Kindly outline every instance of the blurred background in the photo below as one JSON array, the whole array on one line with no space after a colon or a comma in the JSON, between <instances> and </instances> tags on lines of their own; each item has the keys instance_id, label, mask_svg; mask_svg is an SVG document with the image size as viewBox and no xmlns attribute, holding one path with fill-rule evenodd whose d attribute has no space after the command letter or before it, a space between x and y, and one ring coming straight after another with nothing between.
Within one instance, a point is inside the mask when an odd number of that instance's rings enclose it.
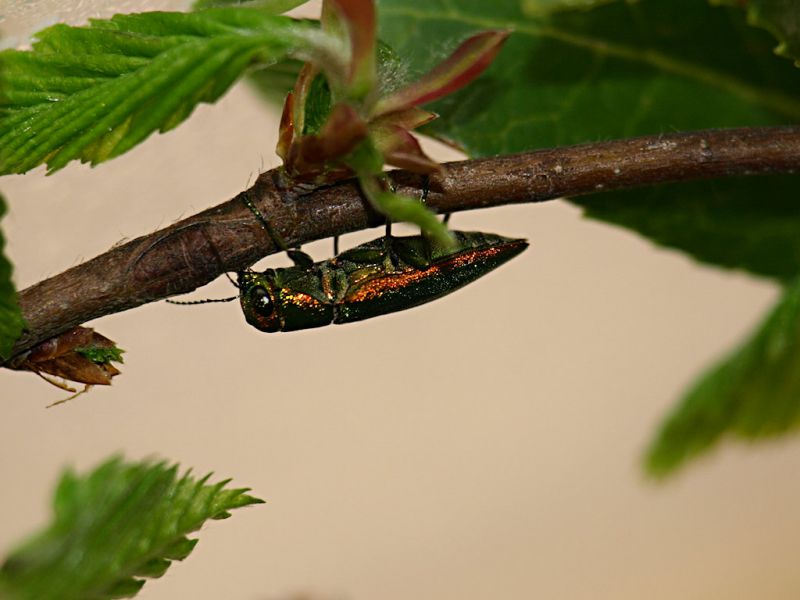
<instances>
[{"instance_id":1,"label":"blurred background","mask_svg":"<svg viewBox=\"0 0 800 600\"><path fill-rule=\"evenodd\" d=\"M207 524L194 554L145 587L140 598L276 600L304 595L315 599L430 600L540 597L566 599L797 598L800 590L796 556L800 547L800 443L793 439L756 446L729 444L663 483L644 477L640 457L660 420L697 373L747 333L777 296L773 286L742 275L700 267L681 255L657 249L630 232L582 219L579 209L559 201L453 215L452 227L529 238L532 247L513 262L444 300L362 323L287 334L263 334L247 326L236 303L193 307L154 304L89 323L126 350L123 372L109 389L100 387L61 407L44 408L66 394L28 373L0 372L0 478L3 482L0 554L48 521L51 489L65 464L86 470L117 451L132 459L156 455L252 488L268 504L237 511L229 521ZM259 172L279 165L274 151L278 114L241 82L215 106L203 105L176 131L153 137L129 153L94 169L73 164L49 177L42 170L0 180L11 210L2 224L20 290L132 238L219 203L246 188ZM59 19L74 23L119 11L185 7L187 2L13 1L2 3L0 29L7 45L25 43L30 33ZM211 299L232 294L223 278L192 296ZM329 239L306 247L318 261L331 255ZM377 230L343 237L343 248L383 234ZM442 161L459 156L431 143L428 150ZM281 256L262 264L286 264Z\"/></svg>"}]
</instances>

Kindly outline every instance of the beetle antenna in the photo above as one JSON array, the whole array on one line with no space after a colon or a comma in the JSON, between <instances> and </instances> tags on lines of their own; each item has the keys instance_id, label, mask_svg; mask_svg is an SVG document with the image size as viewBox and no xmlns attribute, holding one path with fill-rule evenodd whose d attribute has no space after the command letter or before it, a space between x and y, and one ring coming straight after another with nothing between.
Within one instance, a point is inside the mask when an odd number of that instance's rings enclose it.
<instances>
[{"instance_id":1,"label":"beetle antenna","mask_svg":"<svg viewBox=\"0 0 800 600\"><path fill-rule=\"evenodd\" d=\"M224 273L226 277L232 285L238 289L240 288L239 284L233 279L227 271Z\"/></svg>"},{"instance_id":2,"label":"beetle antenna","mask_svg":"<svg viewBox=\"0 0 800 600\"><path fill-rule=\"evenodd\" d=\"M210 303L229 302L239 298L239 295L221 299L209 299L186 301L180 301L167 298L164 302L177 305L192 305ZM218 250L209 237L204 227L201 232L209 246L220 267L223 268L223 262ZM223 273L232 285L238 289L240 288L240 285L235 281L233 279L227 271L223 271Z\"/></svg>"},{"instance_id":3,"label":"beetle antenna","mask_svg":"<svg viewBox=\"0 0 800 600\"><path fill-rule=\"evenodd\" d=\"M220 303L229 302L235 300L239 298L239 295L220 299L209 299L186 301L180 301L169 299L165 299L165 302L176 305L194 305L210 303Z\"/></svg>"}]
</instances>

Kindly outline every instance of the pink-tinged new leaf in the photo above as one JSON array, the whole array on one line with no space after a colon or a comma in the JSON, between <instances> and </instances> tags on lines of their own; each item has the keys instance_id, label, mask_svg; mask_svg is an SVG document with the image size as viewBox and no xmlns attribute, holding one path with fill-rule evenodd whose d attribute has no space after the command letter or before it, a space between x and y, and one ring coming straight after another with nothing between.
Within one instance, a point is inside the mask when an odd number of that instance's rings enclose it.
<instances>
[{"instance_id":1,"label":"pink-tinged new leaf","mask_svg":"<svg viewBox=\"0 0 800 600\"><path fill-rule=\"evenodd\" d=\"M397 126L407 130L413 130L437 118L438 114L416 107L406 109L378 116L370 121L370 130L374 132L379 132L386 128Z\"/></svg>"},{"instance_id":2,"label":"pink-tinged new leaf","mask_svg":"<svg viewBox=\"0 0 800 600\"><path fill-rule=\"evenodd\" d=\"M308 136L303 136L301 155L304 162L311 165L321 165L328 160L341 158L353 151L358 144L366 138L368 132L367 125L361 118L353 107L347 104L337 104L333 108L329 117L318 135Z\"/></svg>"},{"instance_id":3,"label":"pink-tinged new leaf","mask_svg":"<svg viewBox=\"0 0 800 600\"><path fill-rule=\"evenodd\" d=\"M472 36L462 43L452 55L425 75L421 79L402 89L379 100L373 111L373 115L380 115L427 103L454 92L469 83L484 71L492 61L509 35L510 31L498 30L496 31L486 31Z\"/></svg>"},{"instance_id":4,"label":"pink-tinged new leaf","mask_svg":"<svg viewBox=\"0 0 800 600\"><path fill-rule=\"evenodd\" d=\"M429 174L442 170L441 165L426 155L422 149L418 141L411 133L399 126L394 126L383 129L383 135L379 138L372 136L376 146L382 153L387 164L422 174Z\"/></svg>"},{"instance_id":5,"label":"pink-tinged new leaf","mask_svg":"<svg viewBox=\"0 0 800 600\"><path fill-rule=\"evenodd\" d=\"M349 95L356 98L365 96L374 88L376 77L375 59L376 37L376 20L374 0L331 0L332 4L339 14L342 21L346 26L351 48L351 56L348 81Z\"/></svg>"},{"instance_id":6,"label":"pink-tinged new leaf","mask_svg":"<svg viewBox=\"0 0 800 600\"><path fill-rule=\"evenodd\" d=\"M294 127L293 123L294 105L294 92L289 92L285 99L279 129L279 135L276 152L283 161L287 162L294 137Z\"/></svg>"},{"instance_id":7,"label":"pink-tinged new leaf","mask_svg":"<svg viewBox=\"0 0 800 600\"><path fill-rule=\"evenodd\" d=\"M332 0L323 0L322 3L320 20L322 28L326 31L337 36L341 34L341 29L340 16L337 8L332 4Z\"/></svg>"},{"instance_id":8,"label":"pink-tinged new leaf","mask_svg":"<svg viewBox=\"0 0 800 600\"><path fill-rule=\"evenodd\" d=\"M279 132L279 137L276 151L283 161L285 167L290 173L296 169L299 153L299 139L303 131L305 120L305 104L311 84L319 70L311 63L305 63L301 69L292 92L288 93L284 103Z\"/></svg>"}]
</instances>

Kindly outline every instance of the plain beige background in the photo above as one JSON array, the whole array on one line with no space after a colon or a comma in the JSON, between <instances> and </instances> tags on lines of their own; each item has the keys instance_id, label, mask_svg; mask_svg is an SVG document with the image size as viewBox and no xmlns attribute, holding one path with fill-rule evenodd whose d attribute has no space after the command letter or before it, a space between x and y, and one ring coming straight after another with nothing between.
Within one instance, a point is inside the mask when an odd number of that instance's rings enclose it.
<instances>
[{"instance_id":1,"label":"plain beige background","mask_svg":"<svg viewBox=\"0 0 800 600\"><path fill-rule=\"evenodd\" d=\"M0 479L3 483L0 546L4 550L47 521L49 494L63 465L85 469L120 450L131 458L157 455L251 486L268 504L239 511L228 521L206 525L194 555L145 587L141 599L272 600L300 594L356 600L601 599L793 599L800 596L800 479L800 443L790 440L750 448L731 443L662 486L646 480L638 465L640 455L661 417L699 370L747 332L777 295L774 287L739 274L699 267L681 255L657 249L631 233L582 219L580 212L563 201L455 215L452 225L530 238L532 249L500 270L448 298L417 309L357 324L289 334L262 334L246 325L236 304L184 308L157 303L91 323L127 350L123 372L111 388L98 388L67 405L48 410L43 407L64 394L29 374L0 372ZM41 170L0 180L12 210L2 225L21 288L130 239L231 197L261 170L275 166L274 143L277 116L242 84L215 106L202 106L188 122L169 135L156 135L129 154L93 170L75 164L48 178ZM53 2L16 2L5 5L6 34L74 14L55 14ZM197 298L230 295L230 285L224 279L194 294ZM320 260L331 253L327 240L307 248ZM344 246L381 234L375 231L343 238ZM78 3L89 14L92 3Z\"/></svg>"}]
</instances>

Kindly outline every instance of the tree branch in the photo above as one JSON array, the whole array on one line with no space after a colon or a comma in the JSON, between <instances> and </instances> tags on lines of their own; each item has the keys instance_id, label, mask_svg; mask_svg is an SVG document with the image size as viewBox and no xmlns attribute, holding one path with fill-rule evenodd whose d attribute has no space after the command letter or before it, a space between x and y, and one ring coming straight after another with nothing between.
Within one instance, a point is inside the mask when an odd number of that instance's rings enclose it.
<instances>
[{"instance_id":1,"label":"tree branch","mask_svg":"<svg viewBox=\"0 0 800 600\"><path fill-rule=\"evenodd\" d=\"M278 169L263 173L252 187L231 200L151 234L136 239L20 292L20 302L28 328L13 350L16 355L53 336L92 319L193 290L217 278L222 272L242 270L277 249L239 197L247 193L290 246L379 225L384 219L371 208L351 180L301 193L287 185ZM793 173L800 168L800 127L775 127L703 131L628 139L445 164L442 174L432 177L427 205L438 212L453 212L516 203L531 202L669 182L772 173ZM390 173L399 193L419 197L423 178L408 172L396 171Z\"/></svg>"}]
</instances>

